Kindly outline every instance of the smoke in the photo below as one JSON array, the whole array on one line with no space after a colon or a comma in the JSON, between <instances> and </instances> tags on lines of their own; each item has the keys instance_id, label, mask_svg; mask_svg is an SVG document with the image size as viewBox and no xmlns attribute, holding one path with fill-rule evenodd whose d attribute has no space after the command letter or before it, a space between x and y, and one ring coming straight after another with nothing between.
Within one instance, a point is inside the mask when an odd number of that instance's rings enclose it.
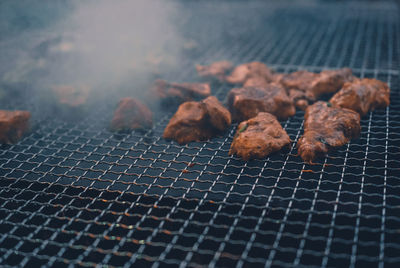
<instances>
[{"instance_id":1,"label":"smoke","mask_svg":"<svg viewBox=\"0 0 400 268\"><path fill-rule=\"evenodd\" d=\"M0 29L2 37L0 41L0 82L12 88L22 85L34 88L40 93L56 85L87 85L95 91L102 92L112 91L120 95L140 95L146 90L144 83L168 69L175 68L178 62L183 41L176 28L176 19L179 15L179 7L177 3L160 0L135 0L131 1L121 0L65 1L27 1L6 1L0 4L0 15L4 15L0 22Z\"/></svg>"}]
</instances>

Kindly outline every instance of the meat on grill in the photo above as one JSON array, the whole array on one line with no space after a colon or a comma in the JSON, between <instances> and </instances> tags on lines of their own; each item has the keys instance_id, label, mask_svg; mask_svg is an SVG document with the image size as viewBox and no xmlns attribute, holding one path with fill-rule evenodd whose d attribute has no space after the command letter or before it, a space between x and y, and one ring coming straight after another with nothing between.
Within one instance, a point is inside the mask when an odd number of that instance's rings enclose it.
<instances>
[{"instance_id":1,"label":"meat on grill","mask_svg":"<svg viewBox=\"0 0 400 268\"><path fill-rule=\"evenodd\" d=\"M147 106L142 103L136 99L127 97L129 98L123 98L119 103L117 108L114 113L111 123L111 130L117 131L140 129L150 128L152 125L152 113Z\"/></svg>"},{"instance_id":2,"label":"meat on grill","mask_svg":"<svg viewBox=\"0 0 400 268\"><path fill-rule=\"evenodd\" d=\"M272 82L280 83L281 79L283 78L284 74L280 73L272 73L272 76L267 78L268 77L262 76L252 76L250 77L244 82L243 87L266 87Z\"/></svg>"},{"instance_id":3,"label":"meat on grill","mask_svg":"<svg viewBox=\"0 0 400 268\"><path fill-rule=\"evenodd\" d=\"M352 82L345 83L342 89L338 92L331 98L330 102L333 106L338 107L347 108L353 110L357 112L362 116L366 115L370 111L375 109L387 107L390 103L390 91L389 86L385 83L381 81L374 79L370 79L366 78L364 79L356 79Z\"/></svg>"},{"instance_id":4,"label":"meat on grill","mask_svg":"<svg viewBox=\"0 0 400 268\"><path fill-rule=\"evenodd\" d=\"M196 65L196 69L198 73L199 76L205 78L214 78L220 81L224 80L227 73L228 72L233 69L233 65L231 62L227 61L218 61L208 65Z\"/></svg>"},{"instance_id":5,"label":"meat on grill","mask_svg":"<svg viewBox=\"0 0 400 268\"><path fill-rule=\"evenodd\" d=\"M226 77L226 81L229 83L234 84L243 84L250 78L259 77L263 78L268 82L274 81L273 80L273 71L270 69L264 64L260 62L252 62L248 63L242 64L234 68L234 69L230 75Z\"/></svg>"},{"instance_id":6,"label":"meat on grill","mask_svg":"<svg viewBox=\"0 0 400 268\"><path fill-rule=\"evenodd\" d=\"M246 161L250 159L263 158L274 152L280 151L283 147L289 147L290 139L288 135L277 120L275 116L269 113L260 112L257 116L245 121L241 122L238 127L229 151L230 155L236 154Z\"/></svg>"},{"instance_id":7,"label":"meat on grill","mask_svg":"<svg viewBox=\"0 0 400 268\"><path fill-rule=\"evenodd\" d=\"M264 87L248 87L232 89L229 93L227 99L229 110L231 111L233 120L239 122L246 120L255 116L260 112L267 112L272 114L281 119L286 119L295 114L295 108L292 101L288 97L284 88L280 85L276 83L270 83Z\"/></svg>"},{"instance_id":8,"label":"meat on grill","mask_svg":"<svg viewBox=\"0 0 400 268\"><path fill-rule=\"evenodd\" d=\"M163 137L166 139L172 139L176 141L180 144L184 144L193 141L204 141L223 132L231 123L231 116L229 112L214 96L211 96L199 102L189 101L191 102L186 102L180 105L177 111L171 119L164 131Z\"/></svg>"},{"instance_id":9,"label":"meat on grill","mask_svg":"<svg viewBox=\"0 0 400 268\"><path fill-rule=\"evenodd\" d=\"M314 73L302 70L284 76L280 79L280 83L287 89L291 98L297 107L304 110L308 105L314 102L324 94L331 94L337 92L342 87L344 83L353 80L352 71L348 67L336 70L326 70L319 73Z\"/></svg>"},{"instance_id":10,"label":"meat on grill","mask_svg":"<svg viewBox=\"0 0 400 268\"><path fill-rule=\"evenodd\" d=\"M208 97L211 93L211 89L208 83L171 83L161 79L155 81L154 85L150 88L150 92L152 95L152 97L162 101L162 103L167 104L179 104L186 101L191 101L201 99Z\"/></svg>"},{"instance_id":11,"label":"meat on grill","mask_svg":"<svg viewBox=\"0 0 400 268\"><path fill-rule=\"evenodd\" d=\"M316 101L315 96L309 91L304 91L296 89L289 89L288 93L289 97L293 102L296 107L297 108L301 110L305 110L311 102L312 103Z\"/></svg>"},{"instance_id":12,"label":"meat on grill","mask_svg":"<svg viewBox=\"0 0 400 268\"><path fill-rule=\"evenodd\" d=\"M89 97L90 91L90 87L83 85L78 86L64 85L60 85L58 86L54 86L52 87L52 91L59 105L64 108L72 108L74 109L83 107L87 102Z\"/></svg>"},{"instance_id":13,"label":"meat on grill","mask_svg":"<svg viewBox=\"0 0 400 268\"><path fill-rule=\"evenodd\" d=\"M21 139L24 134L29 130L29 122L31 115L28 111L18 111L0 110L0 143L14 143Z\"/></svg>"},{"instance_id":14,"label":"meat on grill","mask_svg":"<svg viewBox=\"0 0 400 268\"><path fill-rule=\"evenodd\" d=\"M317 157L321 157L327 154L330 149L342 146L347 143L352 139L358 137L361 131L359 114L349 109L332 107L329 103L318 101L306 109L305 117L304 134L299 140L297 144L299 154L305 162L313 162Z\"/></svg>"}]
</instances>

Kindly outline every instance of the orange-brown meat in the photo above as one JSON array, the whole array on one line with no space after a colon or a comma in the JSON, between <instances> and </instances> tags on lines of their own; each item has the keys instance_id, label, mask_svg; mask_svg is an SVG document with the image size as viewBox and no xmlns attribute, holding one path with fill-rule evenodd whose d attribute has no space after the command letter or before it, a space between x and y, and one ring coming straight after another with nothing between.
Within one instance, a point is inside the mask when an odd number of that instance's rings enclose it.
<instances>
[{"instance_id":1,"label":"orange-brown meat","mask_svg":"<svg viewBox=\"0 0 400 268\"><path fill-rule=\"evenodd\" d=\"M200 102L186 102L180 105L177 111L171 119L164 131L163 137L166 139L172 139L176 141L180 144L184 144L193 141L203 141L221 133L231 124L231 116L229 112L214 96L211 96Z\"/></svg>"},{"instance_id":2,"label":"orange-brown meat","mask_svg":"<svg viewBox=\"0 0 400 268\"><path fill-rule=\"evenodd\" d=\"M274 152L280 151L283 147L289 147L290 139L288 135L277 120L275 116L271 114L261 112L255 117L240 123L230 148L229 153L231 155L236 154L246 161L250 159L263 158Z\"/></svg>"},{"instance_id":3,"label":"orange-brown meat","mask_svg":"<svg viewBox=\"0 0 400 268\"><path fill-rule=\"evenodd\" d=\"M330 149L342 146L347 143L352 139L358 137L361 131L359 114L349 109L332 107L326 102L319 101L306 108L304 130L304 135L299 140L297 144L299 154L305 162L312 162L318 157L322 157L326 155Z\"/></svg>"},{"instance_id":4,"label":"orange-brown meat","mask_svg":"<svg viewBox=\"0 0 400 268\"><path fill-rule=\"evenodd\" d=\"M264 64L260 62L252 62L248 63L242 64L234 68L234 69L230 75L226 77L226 81L229 83L234 84L243 84L250 78L257 77L261 77L265 79L269 82L273 81L273 71L270 69Z\"/></svg>"},{"instance_id":5,"label":"orange-brown meat","mask_svg":"<svg viewBox=\"0 0 400 268\"><path fill-rule=\"evenodd\" d=\"M29 130L29 122L31 115L28 111L18 111L0 110L0 143L14 143L21 139L25 133Z\"/></svg>"},{"instance_id":6,"label":"orange-brown meat","mask_svg":"<svg viewBox=\"0 0 400 268\"><path fill-rule=\"evenodd\" d=\"M302 70L288 74L281 78L280 83L290 92L289 94L297 107L304 110L306 106L314 102L323 95L335 93L343 86L345 82L352 81L354 77L353 77L351 69L346 68L335 70L326 70L319 73L314 73Z\"/></svg>"},{"instance_id":7,"label":"orange-brown meat","mask_svg":"<svg viewBox=\"0 0 400 268\"><path fill-rule=\"evenodd\" d=\"M357 79L352 82L345 83L342 89L338 92L331 98L330 102L333 106L338 107L347 108L353 110L357 112L362 116L366 115L370 111L376 109L383 108L387 107L390 103L390 91L389 86L385 83L381 81L374 79L370 79L367 78L363 79Z\"/></svg>"},{"instance_id":8,"label":"orange-brown meat","mask_svg":"<svg viewBox=\"0 0 400 268\"><path fill-rule=\"evenodd\" d=\"M227 61L218 61L208 65L196 65L196 69L198 73L199 76L205 78L211 78L216 79L220 81L224 80L227 73L228 72L233 69L233 65L231 62Z\"/></svg>"},{"instance_id":9,"label":"orange-brown meat","mask_svg":"<svg viewBox=\"0 0 400 268\"><path fill-rule=\"evenodd\" d=\"M211 93L211 89L208 83L171 83L164 80L156 80L152 87L151 86L150 91L154 98L158 99L167 104L179 104L183 102L201 99L208 97Z\"/></svg>"},{"instance_id":10,"label":"orange-brown meat","mask_svg":"<svg viewBox=\"0 0 400 268\"><path fill-rule=\"evenodd\" d=\"M280 85L276 83L270 83L265 87L246 87L233 89L229 92L227 102L232 115L233 120L240 122L256 116L260 112L267 112L272 114L281 119L286 119L295 114L295 108L292 101L288 97L284 88Z\"/></svg>"},{"instance_id":11,"label":"orange-brown meat","mask_svg":"<svg viewBox=\"0 0 400 268\"><path fill-rule=\"evenodd\" d=\"M64 108L80 108L84 106L87 102L89 97L90 91L90 87L83 85L74 86L70 85L60 85L56 86L53 86L52 89L53 94L54 94L59 105Z\"/></svg>"},{"instance_id":12,"label":"orange-brown meat","mask_svg":"<svg viewBox=\"0 0 400 268\"><path fill-rule=\"evenodd\" d=\"M129 130L150 128L152 125L152 113L146 105L137 100L133 98L123 98L119 103L117 109L115 110L113 118L111 122L111 130L116 131Z\"/></svg>"}]
</instances>

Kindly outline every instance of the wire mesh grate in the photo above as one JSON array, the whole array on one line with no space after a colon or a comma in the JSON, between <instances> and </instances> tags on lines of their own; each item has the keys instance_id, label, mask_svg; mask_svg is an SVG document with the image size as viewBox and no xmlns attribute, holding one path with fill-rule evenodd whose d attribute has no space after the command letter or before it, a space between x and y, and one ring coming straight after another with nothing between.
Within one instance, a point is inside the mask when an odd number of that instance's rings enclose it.
<instances>
[{"instance_id":1,"label":"wire mesh grate","mask_svg":"<svg viewBox=\"0 0 400 268\"><path fill-rule=\"evenodd\" d=\"M300 4L284 7L278 4L258 2L248 5L242 2L223 3L217 7L207 2L187 2L185 6L192 16L192 30L204 22L196 34L209 33L210 39L202 51L185 62L187 71L174 79L196 80L192 62L206 63L221 58L231 59L236 63L257 60L262 61L282 72L305 69L316 71L349 65L359 77L373 77L388 82L391 88L391 104L387 109L374 111L361 119L362 131L360 138L332 153L316 165L305 165L297 155L296 142L303 132L303 112L298 111L295 116L282 123L293 142L291 152L273 154L266 159L244 162L227 154L237 125L233 125L224 135L205 142L195 142L182 146L162 139L161 135L172 113L157 114L155 126L150 131L125 134L112 134L106 128L112 113L111 107L103 106L80 122L71 123L55 118L42 118L34 112L35 124L33 131L18 144L1 146L0 157L0 264L6 266L23 266L44 265L61 267L69 265L94 266L100 263L111 266L168 266L197 267L202 265L231 267L286 266L394 266L399 265L400 186L399 153L400 138L399 27L398 6L390 2L373 3L369 6L359 2L342 3L337 6L330 3ZM215 83L212 87L215 95L222 101L230 89L228 85ZM229 28L233 31L223 31L221 24ZM248 19L248 28L242 25Z\"/></svg>"}]
</instances>

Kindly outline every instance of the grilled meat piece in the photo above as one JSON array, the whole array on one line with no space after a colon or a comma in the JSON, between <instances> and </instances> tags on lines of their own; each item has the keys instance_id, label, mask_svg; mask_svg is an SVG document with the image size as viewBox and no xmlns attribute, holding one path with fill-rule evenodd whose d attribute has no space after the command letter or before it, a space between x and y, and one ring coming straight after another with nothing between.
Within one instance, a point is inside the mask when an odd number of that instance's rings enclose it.
<instances>
[{"instance_id":1,"label":"grilled meat piece","mask_svg":"<svg viewBox=\"0 0 400 268\"><path fill-rule=\"evenodd\" d=\"M254 76L256 77L251 77L247 79L243 85L243 87L267 87L270 82L265 77L259 76Z\"/></svg>"},{"instance_id":2,"label":"grilled meat piece","mask_svg":"<svg viewBox=\"0 0 400 268\"><path fill-rule=\"evenodd\" d=\"M293 102L296 107L302 110L305 110L308 106L311 103L315 102L315 98L313 94L311 92L307 91L303 91L296 89L290 89L289 92L289 97Z\"/></svg>"},{"instance_id":3,"label":"grilled meat piece","mask_svg":"<svg viewBox=\"0 0 400 268\"><path fill-rule=\"evenodd\" d=\"M150 91L153 96L160 100L165 104L179 104L183 102L201 99L208 97L211 93L211 89L208 83L170 83L164 80L156 80Z\"/></svg>"},{"instance_id":4,"label":"grilled meat piece","mask_svg":"<svg viewBox=\"0 0 400 268\"><path fill-rule=\"evenodd\" d=\"M256 116L260 112L268 112L276 116L280 119L286 119L295 114L295 108L292 101L288 97L284 88L280 85L276 83L270 83L265 87L248 87L232 89L229 93L227 99L229 110L231 111L233 120L240 122Z\"/></svg>"},{"instance_id":5,"label":"grilled meat piece","mask_svg":"<svg viewBox=\"0 0 400 268\"><path fill-rule=\"evenodd\" d=\"M119 103L117 109L115 110L113 118L111 122L111 130L116 131L129 130L150 128L152 125L152 113L146 105L137 100L133 98L123 98Z\"/></svg>"},{"instance_id":6,"label":"grilled meat piece","mask_svg":"<svg viewBox=\"0 0 400 268\"><path fill-rule=\"evenodd\" d=\"M200 77L207 78L214 78L220 80L218 81L222 81L224 80L227 73L229 71L233 68L233 64L231 62L227 61L218 61L206 66L200 65L196 65L196 69Z\"/></svg>"},{"instance_id":7,"label":"grilled meat piece","mask_svg":"<svg viewBox=\"0 0 400 268\"><path fill-rule=\"evenodd\" d=\"M234 69L230 75L226 77L226 81L229 83L234 84L242 84L246 82L249 78L256 77L263 77L269 82L273 81L273 72L264 64L260 62L249 62L251 63L246 63L238 66L234 68Z\"/></svg>"},{"instance_id":8,"label":"grilled meat piece","mask_svg":"<svg viewBox=\"0 0 400 268\"><path fill-rule=\"evenodd\" d=\"M184 144L193 141L203 141L221 133L231 124L231 116L229 112L214 96L211 96L200 102L186 102L180 105L177 111L171 119L164 131L163 137L166 139L171 139L175 140L180 144Z\"/></svg>"},{"instance_id":9,"label":"grilled meat piece","mask_svg":"<svg viewBox=\"0 0 400 268\"><path fill-rule=\"evenodd\" d=\"M0 110L0 143L14 143L21 139L24 134L28 131L29 127L29 122L31 115L28 111L16 111Z\"/></svg>"},{"instance_id":10,"label":"grilled meat piece","mask_svg":"<svg viewBox=\"0 0 400 268\"><path fill-rule=\"evenodd\" d=\"M354 77L350 68L342 68L335 70L326 70L319 73L312 83L310 89L314 96L317 98L325 94L329 94L334 93L341 89L345 82L353 81Z\"/></svg>"},{"instance_id":11,"label":"grilled meat piece","mask_svg":"<svg viewBox=\"0 0 400 268\"><path fill-rule=\"evenodd\" d=\"M352 71L348 67L336 70L325 70L318 74L306 71L298 71L284 76L280 79L280 83L287 89L291 98L297 107L303 110L311 103L315 102L320 97L325 94L329 94L337 92L342 87L344 83L353 80Z\"/></svg>"},{"instance_id":12,"label":"grilled meat piece","mask_svg":"<svg viewBox=\"0 0 400 268\"><path fill-rule=\"evenodd\" d=\"M280 83L285 74L279 73L273 73L272 76L273 77L267 78L264 76L256 76L248 78L243 85L243 87L266 87L272 82Z\"/></svg>"},{"instance_id":13,"label":"grilled meat piece","mask_svg":"<svg viewBox=\"0 0 400 268\"><path fill-rule=\"evenodd\" d=\"M364 79L356 79L352 82L345 83L342 89L338 92L331 98L330 102L333 106L338 107L347 108L358 112L361 116L365 116L368 112L379 108L383 108L387 107L390 103L390 91L389 86L385 83L381 81L374 79L370 79L366 78Z\"/></svg>"},{"instance_id":14,"label":"grilled meat piece","mask_svg":"<svg viewBox=\"0 0 400 268\"><path fill-rule=\"evenodd\" d=\"M326 155L331 148L340 147L347 143L352 139L358 137L361 131L359 114L351 110L344 108L329 107L330 105L325 102L319 101L306 108L304 130L304 134L297 143L298 151L303 160L307 162L312 162L318 157Z\"/></svg>"},{"instance_id":15,"label":"grilled meat piece","mask_svg":"<svg viewBox=\"0 0 400 268\"><path fill-rule=\"evenodd\" d=\"M295 89L303 91L305 91L309 89L312 83L317 76L317 74L308 71L303 70L295 72L283 76L280 81L283 86L288 89Z\"/></svg>"},{"instance_id":16,"label":"grilled meat piece","mask_svg":"<svg viewBox=\"0 0 400 268\"><path fill-rule=\"evenodd\" d=\"M79 108L85 105L86 104L90 93L90 89L88 86L82 85L78 86L64 85L60 85L58 86L54 86L52 87L52 91L54 94L59 104L60 105L65 108Z\"/></svg>"},{"instance_id":17,"label":"grilled meat piece","mask_svg":"<svg viewBox=\"0 0 400 268\"><path fill-rule=\"evenodd\" d=\"M260 112L257 116L242 122L239 125L229 151L230 155L236 154L246 161L250 159L259 158L263 158L272 153L280 150L284 147L289 147L290 139L288 135L277 120L275 116L269 113Z\"/></svg>"}]
</instances>

